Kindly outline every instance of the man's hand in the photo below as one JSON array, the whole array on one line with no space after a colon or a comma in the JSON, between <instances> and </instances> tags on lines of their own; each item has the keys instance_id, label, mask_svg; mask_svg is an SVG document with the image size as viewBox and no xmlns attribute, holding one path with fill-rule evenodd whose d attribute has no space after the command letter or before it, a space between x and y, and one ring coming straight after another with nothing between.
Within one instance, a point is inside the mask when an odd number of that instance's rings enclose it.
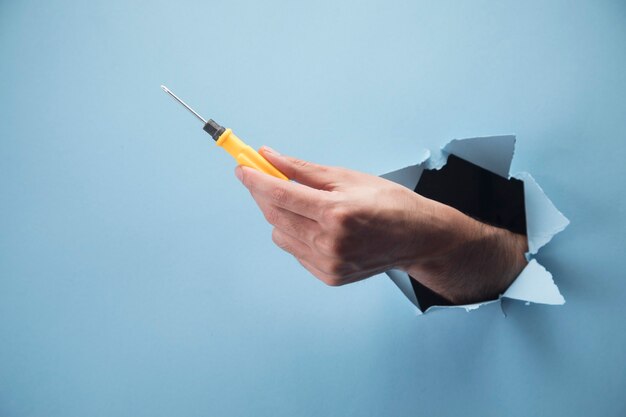
<instances>
[{"instance_id":1,"label":"man's hand","mask_svg":"<svg viewBox=\"0 0 626 417\"><path fill-rule=\"evenodd\" d=\"M496 297L507 288L525 265L526 237L486 225L472 219L453 208L423 197L404 187L382 178L342 168L324 166L281 155L264 146L260 153L295 183L285 181L243 166L236 167L236 175L249 190L268 222L274 226L272 238L279 247L293 255L310 272L328 285L336 286L360 280L393 268L404 270L427 287L455 303L475 302Z\"/></svg>"}]
</instances>

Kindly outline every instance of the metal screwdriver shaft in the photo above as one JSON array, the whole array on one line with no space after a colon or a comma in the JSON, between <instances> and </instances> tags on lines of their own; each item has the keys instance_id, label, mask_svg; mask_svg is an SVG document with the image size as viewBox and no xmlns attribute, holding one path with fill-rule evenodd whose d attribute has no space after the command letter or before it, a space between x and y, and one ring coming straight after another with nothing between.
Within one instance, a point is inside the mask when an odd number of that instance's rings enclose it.
<instances>
[{"instance_id":1,"label":"metal screwdriver shaft","mask_svg":"<svg viewBox=\"0 0 626 417\"><path fill-rule=\"evenodd\" d=\"M165 86L161 84L161 88L168 94L193 114L200 120L202 121L204 125L203 130L209 134L216 141L218 141L219 137L225 132L225 128L213 120L212 119L206 120L202 117L181 99L172 92Z\"/></svg>"},{"instance_id":2,"label":"metal screwdriver shaft","mask_svg":"<svg viewBox=\"0 0 626 417\"><path fill-rule=\"evenodd\" d=\"M161 84L161 88L168 94L172 97L192 113L201 121L205 124L208 122L203 118L195 111L181 99L172 92L165 86Z\"/></svg>"}]
</instances>

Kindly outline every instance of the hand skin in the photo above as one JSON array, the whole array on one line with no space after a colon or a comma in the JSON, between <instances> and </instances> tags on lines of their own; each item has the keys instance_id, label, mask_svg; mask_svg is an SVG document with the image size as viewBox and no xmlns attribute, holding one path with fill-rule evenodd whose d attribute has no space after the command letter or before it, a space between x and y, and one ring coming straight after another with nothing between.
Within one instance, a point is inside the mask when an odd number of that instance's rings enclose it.
<instances>
[{"instance_id":1,"label":"hand skin","mask_svg":"<svg viewBox=\"0 0 626 417\"><path fill-rule=\"evenodd\" d=\"M418 281L454 304L463 304L495 299L511 284L526 264L527 241L525 236L479 222L451 207L423 197L409 189L382 178L342 168L319 165L279 154L270 148L264 146L260 152L269 161L293 181L284 181L250 168L241 166L236 167L235 174L250 192L269 223L274 226L271 238L277 246L293 255L309 272L328 285L337 286L361 280L393 268L402 270Z\"/></svg>"}]
</instances>

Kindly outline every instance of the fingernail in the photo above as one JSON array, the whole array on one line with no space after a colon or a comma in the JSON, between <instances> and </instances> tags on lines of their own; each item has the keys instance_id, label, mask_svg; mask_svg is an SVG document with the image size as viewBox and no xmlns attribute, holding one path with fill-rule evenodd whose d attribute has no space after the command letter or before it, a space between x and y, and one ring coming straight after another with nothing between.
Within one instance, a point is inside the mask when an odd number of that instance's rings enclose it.
<instances>
[{"instance_id":1,"label":"fingernail","mask_svg":"<svg viewBox=\"0 0 626 417\"><path fill-rule=\"evenodd\" d=\"M243 170L242 166L237 166L235 170L235 174L239 181L243 182Z\"/></svg>"},{"instance_id":2,"label":"fingernail","mask_svg":"<svg viewBox=\"0 0 626 417\"><path fill-rule=\"evenodd\" d=\"M280 153L271 148L272 147L267 146L263 146L264 152L270 153L271 154L275 156L280 156Z\"/></svg>"}]
</instances>

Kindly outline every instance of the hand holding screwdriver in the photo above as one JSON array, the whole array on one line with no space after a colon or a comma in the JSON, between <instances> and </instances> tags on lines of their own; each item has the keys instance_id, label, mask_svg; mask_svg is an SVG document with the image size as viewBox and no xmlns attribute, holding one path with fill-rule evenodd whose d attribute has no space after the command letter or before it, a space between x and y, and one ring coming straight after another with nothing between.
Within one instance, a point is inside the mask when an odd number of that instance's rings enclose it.
<instances>
[{"instance_id":1,"label":"hand holding screwdriver","mask_svg":"<svg viewBox=\"0 0 626 417\"><path fill-rule=\"evenodd\" d=\"M282 181L246 167L238 166L235 173L250 192L269 223L274 226L272 237L275 244L295 257L309 272L328 285L337 286L361 280L393 268L405 271L414 279L454 304L465 304L497 298L511 283L526 264L527 241L525 236L479 222L451 207L424 197L407 188L382 178L343 168L326 166L281 155L264 146L260 153L276 167L294 181Z\"/></svg>"}]
</instances>

